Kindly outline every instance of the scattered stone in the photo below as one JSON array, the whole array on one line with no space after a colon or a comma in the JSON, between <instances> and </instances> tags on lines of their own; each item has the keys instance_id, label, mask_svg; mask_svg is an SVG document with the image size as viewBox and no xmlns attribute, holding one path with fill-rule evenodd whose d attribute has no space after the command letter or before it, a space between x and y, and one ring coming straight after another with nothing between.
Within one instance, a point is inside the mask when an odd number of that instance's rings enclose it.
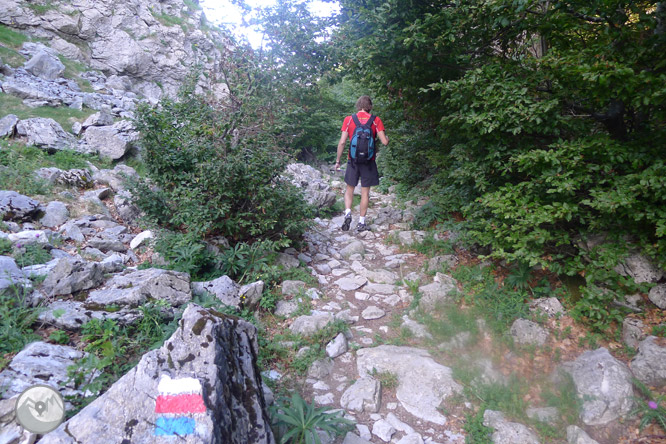
<instances>
[{"instance_id":1,"label":"scattered stone","mask_svg":"<svg viewBox=\"0 0 666 444\"><path fill-rule=\"evenodd\" d=\"M631 360L631 370L636 378L648 386L660 388L666 385L666 344L664 339L653 336L649 336L641 341L638 346L638 354Z\"/></svg>"},{"instance_id":2,"label":"scattered stone","mask_svg":"<svg viewBox=\"0 0 666 444\"><path fill-rule=\"evenodd\" d=\"M27 144L45 148L50 151L54 151L76 147L76 138L63 130L59 123L50 118L30 118L19 121L16 126L17 135L27 139Z\"/></svg>"},{"instance_id":3,"label":"scattered stone","mask_svg":"<svg viewBox=\"0 0 666 444\"><path fill-rule=\"evenodd\" d=\"M348 258L354 254L359 254L363 255L365 252L365 247L362 241L355 240L350 243L346 246L340 250L340 253L343 258Z\"/></svg>"},{"instance_id":4,"label":"scattered stone","mask_svg":"<svg viewBox=\"0 0 666 444\"><path fill-rule=\"evenodd\" d=\"M326 351L327 355L331 358L335 358L345 353L348 349L347 339L345 337L343 333L339 333L337 336L326 345Z\"/></svg>"},{"instance_id":5,"label":"scattered stone","mask_svg":"<svg viewBox=\"0 0 666 444\"><path fill-rule=\"evenodd\" d=\"M17 123L19 122L18 116L10 114L0 119L0 139L9 137L10 139L14 135Z\"/></svg>"},{"instance_id":6,"label":"scattered stone","mask_svg":"<svg viewBox=\"0 0 666 444\"><path fill-rule=\"evenodd\" d=\"M636 318L626 317L623 321L622 336L623 340L626 345L635 349L639 347L639 342L643 340L647 336L644 332L645 326L642 320Z\"/></svg>"},{"instance_id":7,"label":"scattered stone","mask_svg":"<svg viewBox=\"0 0 666 444\"><path fill-rule=\"evenodd\" d=\"M84 169L77 169L63 170L52 167L50 168L41 168L35 171L35 176L39 177L53 184L58 184L78 188L89 188L93 183L92 177L89 171Z\"/></svg>"},{"instance_id":8,"label":"scattered stone","mask_svg":"<svg viewBox=\"0 0 666 444\"><path fill-rule=\"evenodd\" d=\"M295 319L290 327L291 332L305 336L310 336L327 326L331 322L335 319L332 313L324 312L313 312L313 314L300 316Z\"/></svg>"},{"instance_id":9,"label":"scattered stone","mask_svg":"<svg viewBox=\"0 0 666 444\"><path fill-rule=\"evenodd\" d=\"M51 201L47 206L45 210L45 215L40 219L40 223L45 227L54 228L58 227L66 222L69 218L69 212L66 205L64 203L56 201Z\"/></svg>"},{"instance_id":10,"label":"scattered stone","mask_svg":"<svg viewBox=\"0 0 666 444\"><path fill-rule=\"evenodd\" d=\"M301 292L305 290L306 286L307 286L305 282L298 280L286 280L281 283L282 291L282 295L293 295L291 296L297 295Z\"/></svg>"},{"instance_id":11,"label":"scattered stone","mask_svg":"<svg viewBox=\"0 0 666 444\"><path fill-rule=\"evenodd\" d=\"M258 305L261 300L263 293L265 285L263 281L260 280L255 282L248 284L242 286L239 291L239 296L241 301L241 305L248 308L255 309Z\"/></svg>"},{"instance_id":12,"label":"scattered stone","mask_svg":"<svg viewBox=\"0 0 666 444\"><path fill-rule=\"evenodd\" d=\"M373 444L367 439L362 438L355 434L351 432L347 432L347 433L344 440L342 444Z\"/></svg>"},{"instance_id":13,"label":"scattered stone","mask_svg":"<svg viewBox=\"0 0 666 444\"><path fill-rule=\"evenodd\" d=\"M335 314L335 319L337 320L341 320L346 323L348 324L352 324L356 323L359 319L359 317L351 314L351 310L350 309L346 309L339 312Z\"/></svg>"},{"instance_id":14,"label":"scattered stone","mask_svg":"<svg viewBox=\"0 0 666 444\"><path fill-rule=\"evenodd\" d=\"M399 279L398 275L390 271L383 269L367 270L359 261L354 261L351 268L355 273L368 279L373 282L384 284L394 284Z\"/></svg>"},{"instance_id":15,"label":"scattered stone","mask_svg":"<svg viewBox=\"0 0 666 444\"><path fill-rule=\"evenodd\" d=\"M490 410L484 411L484 418L483 425L495 429L491 438L494 444L540 444L538 436L523 424L507 421L501 412Z\"/></svg>"},{"instance_id":16,"label":"scattered stone","mask_svg":"<svg viewBox=\"0 0 666 444\"><path fill-rule=\"evenodd\" d=\"M192 298L189 275L185 273L168 270L151 268L132 272L122 275L117 275L107 282L104 289L95 290L91 292L86 300L86 305L92 307L112 305L135 307L142 305L149 300L162 300L167 302L172 306L179 306L189 302Z\"/></svg>"},{"instance_id":17,"label":"scattered stone","mask_svg":"<svg viewBox=\"0 0 666 444\"><path fill-rule=\"evenodd\" d=\"M67 295L80 291L98 287L104 280L103 271L102 267L97 262L86 262L82 260L74 258L64 258L59 260L57 264L48 275L43 284L43 289L48 296Z\"/></svg>"},{"instance_id":18,"label":"scattered stone","mask_svg":"<svg viewBox=\"0 0 666 444\"><path fill-rule=\"evenodd\" d=\"M396 430L404 433L408 435L415 433L414 429L410 426L402 421L393 413L389 413L386 417L386 419Z\"/></svg>"},{"instance_id":19,"label":"scattered stone","mask_svg":"<svg viewBox=\"0 0 666 444\"><path fill-rule=\"evenodd\" d=\"M438 409L443 400L454 394L462 392L462 387L452 379L452 370L435 362L427 351L410 347L403 347L388 345L383 345L376 347L357 350L357 367L360 377L367 377L375 370L379 372L389 372L395 374L398 379L398 386L396 390L396 397L407 411L418 418L442 425L446 424L446 418ZM418 378L413 376L419 374Z\"/></svg>"},{"instance_id":20,"label":"scattered stone","mask_svg":"<svg viewBox=\"0 0 666 444\"><path fill-rule=\"evenodd\" d=\"M300 261L292 255L284 253L278 253L277 260L276 258L276 263L286 269L296 268L300 266Z\"/></svg>"},{"instance_id":21,"label":"scattered stone","mask_svg":"<svg viewBox=\"0 0 666 444\"><path fill-rule=\"evenodd\" d=\"M0 387L3 387L3 397L10 397L21 393L26 389L35 384L44 384L54 387L64 396L80 396L84 394L76 389L74 381L69 378L67 368L75 364L78 359L82 358L87 354L72 347L50 344L43 342L32 342L16 355L5 369L0 374Z\"/></svg>"},{"instance_id":22,"label":"scattered stone","mask_svg":"<svg viewBox=\"0 0 666 444\"><path fill-rule=\"evenodd\" d=\"M328 183L324 178L321 172L309 165L298 163L293 163L286 166L285 174L290 178L291 183L297 187L302 188L305 200L316 208L328 208L335 204L336 200L336 194Z\"/></svg>"},{"instance_id":23,"label":"scattered stone","mask_svg":"<svg viewBox=\"0 0 666 444\"><path fill-rule=\"evenodd\" d=\"M564 308L558 299L554 297L550 297L548 298L541 298L532 300L529 304L531 311L539 311L545 314L549 317L554 317L565 314Z\"/></svg>"},{"instance_id":24,"label":"scattered stone","mask_svg":"<svg viewBox=\"0 0 666 444\"><path fill-rule=\"evenodd\" d=\"M648 296L651 302L661 309L666 309L666 284L658 284L650 289Z\"/></svg>"},{"instance_id":25,"label":"scattered stone","mask_svg":"<svg viewBox=\"0 0 666 444\"><path fill-rule=\"evenodd\" d=\"M398 240L402 245L409 246L416 242L421 242L425 237L425 231L402 231L398 233Z\"/></svg>"},{"instance_id":26,"label":"scattered stone","mask_svg":"<svg viewBox=\"0 0 666 444\"><path fill-rule=\"evenodd\" d=\"M436 308L438 304L444 303L445 304L453 302L452 296L458 286L452 277L444 275L440 275L439 282L434 282L424 286L419 286L419 291L422 295L418 306L426 312L430 312Z\"/></svg>"},{"instance_id":27,"label":"scattered stone","mask_svg":"<svg viewBox=\"0 0 666 444\"><path fill-rule=\"evenodd\" d=\"M559 410L555 407L531 407L526 409L526 415L531 419L550 424L551 425L555 425L559 419Z\"/></svg>"},{"instance_id":28,"label":"scattered stone","mask_svg":"<svg viewBox=\"0 0 666 444\"><path fill-rule=\"evenodd\" d=\"M126 130L127 124L123 122L119 122L110 126L93 126L86 129L84 133L83 137L79 143L79 150L84 152L97 154L101 157L106 159L115 160L122 158L129 151L133 137L127 135Z\"/></svg>"},{"instance_id":29,"label":"scattered stone","mask_svg":"<svg viewBox=\"0 0 666 444\"><path fill-rule=\"evenodd\" d=\"M38 51L24 66L25 70L36 76L46 80L55 80L63 74L65 70L64 64L57 58L44 51Z\"/></svg>"},{"instance_id":30,"label":"scattered stone","mask_svg":"<svg viewBox=\"0 0 666 444\"><path fill-rule=\"evenodd\" d=\"M604 425L629 413L633 406L633 398L632 375L626 365L614 358L604 347L595 350L583 352L575 361L563 364L562 368L572 376L579 396L584 401L580 415L582 421L587 425Z\"/></svg>"},{"instance_id":31,"label":"scattered stone","mask_svg":"<svg viewBox=\"0 0 666 444\"><path fill-rule=\"evenodd\" d=\"M156 433L155 399L161 394L179 393L185 386L192 393L203 397L202 411L196 415L196 434L183 439L184 442L209 442L269 444L274 442L259 372L254 357L258 356L257 335L255 326L237 318L224 316L191 304L184 312L178 329L162 347L144 355L138 365L121 378L102 395L57 429L41 438L41 444L89 442L154 442Z\"/></svg>"},{"instance_id":32,"label":"scattered stone","mask_svg":"<svg viewBox=\"0 0 666 444\"><path fill-rule=\"evenodd\" d=\"M375 306L370 306L363 310L363 311L361 315L365 320L371 320L378 319L386 315L385 311Z\"/></svg>"},{"instance_id":33,"label":"scattered stone","mask_svg":"<svg viewBox=\"0 0 666 444\"><path fill-rule=\"evenodd\" d=\"M0 214L2 220L6 220L22 222L31 220L39 214L42 210L41 204L37 201L27 196L18 193L14 191L0 191Z\"/></svg>"},{"instance_id":34,"label":"scattered stone","mask_svg":"<svg viewBox=\"0 0 666 444\"><path fill-rule=\"evenodd\" d=\"M213 295L224 304L232 307L239 308L240 306L240 286L227 276L226 275L212 281L200 282L192 282L192 292L196 295L201 295L208 293Z\"/></svg>"},{"instance_id":35,"label":"scattered stone","mask_svg":"<svg viewBox=\"0 0 666 444\"><path fill-rule=\"evenodd\" d=\"M334 395L334 394L329 392L323 395L315 395L314 400L315 404L318 405L329 405L333 404L335 400Z\"/></svg>"},{"instance_id":36,"label":"scattered stone","mask_svg":"<svg viewBox=\"0 0 666 444\"><path fill-rule=\"evenodd\" d=\"M622 263L617 265L614 270L623 276L628 276L633 278L636 283L656 282L664 277L664 270L662 270L643 255L637 254L633 254L626 258Z\"/></svg>"},{"instance_id":37,"label":"scattered stone","mask_svg":"<svg viewBox=\"0 0 666 444\"><path fill-rule=\"evenodd\" d=\"M372 436L370 430L367 425L361 424L356 424L356 428L358 431L361 438L368 440L372 439Z\"/></svg>"},{"instance_id":38,"label":"scattered stone","mask_svg":"<svg viewBox=\"0 0 666 444\"><path fill-rule=\"evenodd\" d=\"M353 277L344 277L334 282L341 290L346 291L353 291L358 289L365 285L368 281L367 278L357 275Z\"/></svg>"},{"instance_id":39,"label":"scattered stone","mask_svg":"<svg viewBox=\"0 0 666 444\"><path fill-rule=\"evenodd\" d=\"M402 320L403 318L403 322L401 325L402 328L406 328L414 337L419 338L425 338L432 339L432 335L428 332L425 326L411 319L407 315L403 315Z\"/></svg>"},{"instance_id":40,"label":"scattered stone","mask_svg":"<svg viewBox=\"0 0 666 444\"><path fill-rule=\"evenodd\" d=\"M340 405L345 409L355 411L360 413L364 412L375 413L379 411L381 404L381 389L379 381L369 377L362 377L344 391L340 400Z\"/></svg>"},{"instance_id":41,"label":"scattered stone","mask_svg":"<svg viewBox=\"0 0 666 444\"><path fill-rule=\"evenodd\" d=\"M436 256L432 258L428 261L428 271L441 271L442 267L445 265L448 271L457 265L458 261L457 256L453 254L446 255Z\"/></svg>"},{"instance_id":42,"label":"scattered stone","mask_svg":"<svg viewBox=\"0 0 666 444\"><path fill-rule=\"evenodd\" d=\"M399 440L396 444L424 444L424 441L421 435L417 433L413 433L406 435Z\"/></svg>"},{"instance_id":43,"label":"scattered stone","mask_svg":"<svg viewBox=\"0 0 666 444\"><path fill-rule=\"evenodd\" d=\"M274 314L278 316L288 317L298 310L298 303L294 301L286 301L282 300L277 302Z\"/></svg>"},{"instance_id":44,"label":"scattered stone","mask_svg":"<svg viewBox=\"0 0 666 444\"><path fill-rule=\"evenodd\" d=\"M83 130L92 126L109 126L114 124L113 116L111 114L105 111L101 111L91 115L83 122L82 126Z\"/></svg>"},{"instance_id":45,"label":"scattered stone","mask_svg":"<svg viewBox=\"0 0 666 444\"><path fill-rule=\"evenodd\" d=\"M329 358L323 358L313 362L308 370L307 377L313 378L321 380L326 378L330 374L332 370L334 365L333 361Z\"/></svg>"},{"instance_id":46,"label":"scattered stone","mask_svg":"<svg viewBox=\"0 0 666 444\"><path fill-rule=\"evenodd\" d=\"M135 249L136 249L142 245L149 239L153 239L154 235L152 231L151 230L147 230L140 233L134 237L130 243L130 248L134 250Z\"/></svg>"},{"instance_id":47,"label":"scattered stone","mask_svg":"<svg viewBox=\"0 0 666 444\"><path fill-rule=\"evenodd\" d=\"M524 345L529 345L544 346L549 336L548 331L535 322L520 318L515 320L511 327L510 333L516 343Z\"/></svg>"},{"instance_id":48,"label":"scattered stone","mask_svg":"<svg viewBox=\"0 0 666 444\"><path fill-rule=\"evenodd\" d=\"M26 274L17 265L14 259L8 256L0 256L0 295L8 294L15 297L17 292L20 295L28 293L32 288L32 283Z\"/></svg>"},{"instance_id":49,"label":"scattered stone","mask_svg":"<svg viewBox=\"0 0 666 444\"><path fill-rule=\"evenodd\" d=\"M396 431L391 424L384 420L380 420L373 423L372 434L378 437L385 442L390 442L391 438Z\"/></svg>"},{"instance_id":50,"label":"scattered stone","mask_svg":"<svg viewBox=\"0 0 666 444\"><path fill-rule=\"evenodd\" d=\"M367 293L359 292L355 292L355 299L365 301L369 299L370 297L371 296Z\"/></svg>"},{"instance_id":51,"label":"scattered stone","mask_svg":"<svg viewBox=\"0 0 666 444\"><path fill-rule=\"evenodd\" d=\"M571 425L566 428L567 434L567 438L568 444L599 444L596 440L592 439L584 430L574 425Z\"/></svg>"}]
</instances>

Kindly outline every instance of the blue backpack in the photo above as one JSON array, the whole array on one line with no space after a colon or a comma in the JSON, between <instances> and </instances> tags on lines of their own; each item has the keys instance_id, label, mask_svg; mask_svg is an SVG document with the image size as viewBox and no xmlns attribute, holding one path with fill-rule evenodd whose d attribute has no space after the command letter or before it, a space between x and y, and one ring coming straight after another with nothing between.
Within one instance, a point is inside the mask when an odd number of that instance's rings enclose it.
<instances>
[{"instance_id":1,"label":"blue backpack","mask_svg":"<svg viewBox=\"0 0 666 444\"><path fill-rule=\"evenodd\" d=\"M372 133L372 126L375 116L371 115L367 122L362 125L355 113L352 117L356 127L351 139L350 154L351 159L357 164L366 164L374 156L375 150L375 140Z\"/></svg>"}]
</instances>

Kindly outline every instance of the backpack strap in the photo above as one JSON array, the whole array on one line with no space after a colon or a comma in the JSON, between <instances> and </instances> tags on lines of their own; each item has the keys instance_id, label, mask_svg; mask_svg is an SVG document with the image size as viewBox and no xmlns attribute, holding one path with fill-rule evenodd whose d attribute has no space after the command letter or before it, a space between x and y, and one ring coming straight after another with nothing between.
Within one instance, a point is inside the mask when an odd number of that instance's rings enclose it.
<instances>
[{"instance_id":1,"label":"backpack strap","mask_svg":"<svg viewBox=\"0 0 666 444\"><path fill-rule=\"evenodd\" d=\"M368 129L370 129L373 123L376 116L372 115L370 117L366 123L365 124L361 124L359 118L358 120L357 114L352 114L352 118L357 128L362 127Z\"/></svg>"}]
</instances>

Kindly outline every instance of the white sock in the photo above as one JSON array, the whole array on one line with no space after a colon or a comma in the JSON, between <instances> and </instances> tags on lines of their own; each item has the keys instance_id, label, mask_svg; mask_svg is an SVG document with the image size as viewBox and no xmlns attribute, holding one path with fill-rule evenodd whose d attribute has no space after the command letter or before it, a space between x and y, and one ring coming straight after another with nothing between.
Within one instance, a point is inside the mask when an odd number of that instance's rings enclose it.
<instances>
[{"instance_id":1,"label":"white sock","mask_svg":"<svg viewBox=\"0 0 666 444\"><path fill-rule=\"evenodd\" d=\"M351 209L347 208L345 211L344 215L346 216L351 213Z\"/></svg>"},{"instance_id":2,"label":"white sock","mask_svg":"<svg viewBox=\"0 0 666 444\"><path fill-rule=\"evenodd\" d=\"M360 224L364 224L365 222L365 216L360 216L359 219L358 223Z\"/></svg>"}]
</instances>

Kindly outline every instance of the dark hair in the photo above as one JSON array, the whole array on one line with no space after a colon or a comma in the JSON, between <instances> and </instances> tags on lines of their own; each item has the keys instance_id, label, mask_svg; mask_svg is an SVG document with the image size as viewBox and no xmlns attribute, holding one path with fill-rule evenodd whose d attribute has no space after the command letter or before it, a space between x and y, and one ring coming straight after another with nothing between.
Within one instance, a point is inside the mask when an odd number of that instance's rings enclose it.
<instances>
[{"instance_id":1,"label":"dark hair","mask_svg":"<svg viewBox=\"0 0 666 444\"><path fill-rule=\"evenodd\" d=\"M360 96L356 103L356 107L357 111L366 110L364 111L370 112L372 109L372 101L370 97L366 95Z\"/></svg>"}]
</instances>

